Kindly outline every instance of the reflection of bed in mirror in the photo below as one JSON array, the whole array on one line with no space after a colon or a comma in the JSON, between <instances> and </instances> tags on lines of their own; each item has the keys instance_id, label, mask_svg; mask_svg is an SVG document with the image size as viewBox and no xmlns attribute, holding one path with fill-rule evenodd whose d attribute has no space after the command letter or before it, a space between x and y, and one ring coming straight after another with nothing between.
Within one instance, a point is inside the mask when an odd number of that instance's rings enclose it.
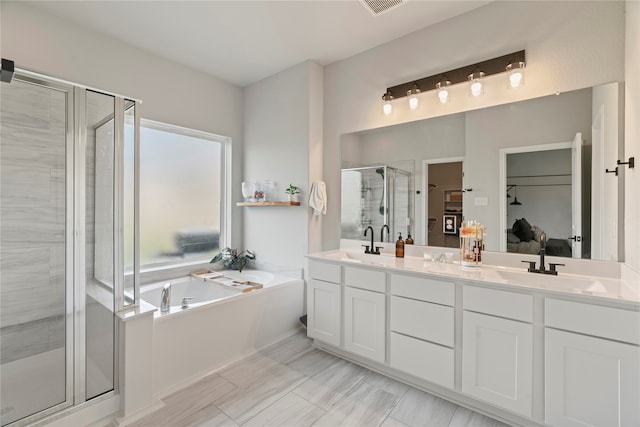
<instances>
[{"instance_id":1,"label":"reflection of bed in mirror","mask_svg":"<svg viewBox=\"0 0 640 427\"><path fill-rule=\"evenodd\" d=\"M530 225L524 217L515 221L512 228L507 231L507 251L511 253L534 254L536 255L540 253L540 237L544 230L540 227L536 225ZM545 254L551 256L572 257L571 246L566 238L561 238L547 237L545 249Z\"/></svg>"}]
</instances>

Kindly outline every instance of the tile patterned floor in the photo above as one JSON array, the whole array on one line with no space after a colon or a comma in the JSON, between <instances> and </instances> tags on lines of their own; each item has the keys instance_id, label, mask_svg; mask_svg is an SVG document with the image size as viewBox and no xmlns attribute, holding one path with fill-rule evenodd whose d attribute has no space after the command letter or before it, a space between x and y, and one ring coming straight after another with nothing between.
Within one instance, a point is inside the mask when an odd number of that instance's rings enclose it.
<instances>
[{"instance_id":1,"label":"tile patterned floor","mask_svg":"<svg viewBox=\"0 0 640 427\"><path fill-rule=\"evenodd\" d=\"M137 421L132 427L182 426L205 427L230 426L285 426L290 427L320 426L367 426L396 427L415 426L470 427L507 427L504 424L314 348L304 332L300 332L228 367L206 377L194 384L163 399L165 406Z\"/></svg>"}]
</instances>

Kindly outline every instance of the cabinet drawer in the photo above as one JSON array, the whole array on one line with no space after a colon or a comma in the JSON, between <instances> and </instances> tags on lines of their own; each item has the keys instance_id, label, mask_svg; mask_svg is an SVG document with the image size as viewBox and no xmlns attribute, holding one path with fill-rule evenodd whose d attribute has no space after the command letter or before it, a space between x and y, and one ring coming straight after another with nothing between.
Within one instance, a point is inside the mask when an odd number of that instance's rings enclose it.
<instances>
[{"instance_id":1,"label":"cabinet drawer","mask_svg":"<svg viewBox=\"0 0 640 427\"><path fill-rule=\"evenodd\" d=\"M640 313L636 311L626 310L589 304L546 298L545 303L545 326L557 328L634 344L640 344Z\"/></svg>"},{"instance_id":2,"label":"cabinet drawer","mask_svg":"<svg viewBox=\"0 0 640 427\"><path fill-rule=\"evenodd\" d=\"M313 261L309 260L309 276L314 279L335 283L341 283L341 274L340 265L328 263Z\"/></svg>"},{"instance_id":3,"label":"cabinet drawer","mask_svg":"<svg viewBox=\"0 0 640 427\"><path fill-rule=\"evenodd\" d=\"M393 296L391 298L391 311L390 315L391 325L391 330L422 339L451 347L454 347L454 309L451 307Z\"/></svg>"},{"instance_id":4,"label":"cabinet drawer","mask_svg":"<svg viewBox=\"0 0 640 427\"><path fill-rule=\"evenodd\" d=\"M345 285L347 286L376 291L377 292L386 292L386 285L385 272L381 271L357 268L349 267L345 267Z\"/></svg>"},{"instance_id":5,"label":"cabinet drawer","mask_svg":"<svg viewBox=\"0 0 640 427\"><path fill-rule=\"evenodd\" d=\"M402 371L414 376L452 389L454 385L454 353L453 349L448 348L405 336L392 332L390 338L390 366L395 369Z\"/></svg>"},{"instance_id":6,"label":"cabinet drawer","mask_svg":"<svg viewBox=\"0 0 640 427\"><path fill-rule=\"evenodd\" d=\"M453 283L444 281L397 274L391 275L391 294L424 301L453 306L455 301L455 287Z\"/></svg>"},{"instance_id":7,"label":"cabinet drawer","mask_svg":"<svg viewBox=\"0 0 640 427\"><path fill-rule=\"evenodd\" d=\"M478 287L472 286L464 286L463 293L463 309L488 314L531 323L533 314L533 299L531 295Z\"/></svg>"}]
</instances>

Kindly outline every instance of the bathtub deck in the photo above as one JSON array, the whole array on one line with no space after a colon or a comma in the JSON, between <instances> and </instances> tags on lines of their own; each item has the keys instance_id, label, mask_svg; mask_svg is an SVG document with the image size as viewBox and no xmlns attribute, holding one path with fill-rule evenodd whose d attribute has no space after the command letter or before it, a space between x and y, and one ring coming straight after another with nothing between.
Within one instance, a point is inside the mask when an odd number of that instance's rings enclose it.
<instances>
[{"instance_id":1,"label":"bathtub deck","mask_svg":"<svg viewBox=\"0 0 640 427\"><path fill-rule=\"evenodd\" d=\"M368 370L312 347L305 332L300 332L164 398L165 406L130 425L133 426L259 426L263 425L278 426L381 426L385 427L422 425L482 427L506 427L502 423Z\"/></svg>"}]
</instances>

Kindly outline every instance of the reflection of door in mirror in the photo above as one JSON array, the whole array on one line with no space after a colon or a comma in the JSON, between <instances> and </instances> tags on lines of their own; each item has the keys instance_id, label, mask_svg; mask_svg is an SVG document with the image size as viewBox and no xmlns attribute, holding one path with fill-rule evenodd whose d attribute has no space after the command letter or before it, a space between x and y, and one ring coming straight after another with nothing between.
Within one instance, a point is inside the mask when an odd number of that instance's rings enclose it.
<instances>
[{"instance_id":1,"label":"reflection of door in mirror","mask_svg":"<svg viewBox=\"0 0 640 427\"><path fill-rule=\"evenodd\" d=\"M426 184L428 191L425 196L426 210L427 214L425 218L426 232L425 240L429 246L448 247L459 247L459 241L458 228L463 219L462 186L462 161L449 161L453 159L424 161Z\"/></svg>"},{"instance_id":2,"label":"reflection of door in mirror","mask_svg":"<svg viewBox=\"0 0 640 427\"><path fill-rule=\"evenodd\" d=\"M570 235L584 237L580 231L575 235L573 229L581 229L582 210L579 202L581 189L572 182L573 175L579 180L581 174L573 160L571 142L519 148L517 152L506 153L506 244L508 252L532 254L539 255L541 247L540 236L543 231L547 235L546 255L569 257L582 257L580 240L569 240ZM581 142L579 134L577 139Z\"/></svg>"}]
</instances>

